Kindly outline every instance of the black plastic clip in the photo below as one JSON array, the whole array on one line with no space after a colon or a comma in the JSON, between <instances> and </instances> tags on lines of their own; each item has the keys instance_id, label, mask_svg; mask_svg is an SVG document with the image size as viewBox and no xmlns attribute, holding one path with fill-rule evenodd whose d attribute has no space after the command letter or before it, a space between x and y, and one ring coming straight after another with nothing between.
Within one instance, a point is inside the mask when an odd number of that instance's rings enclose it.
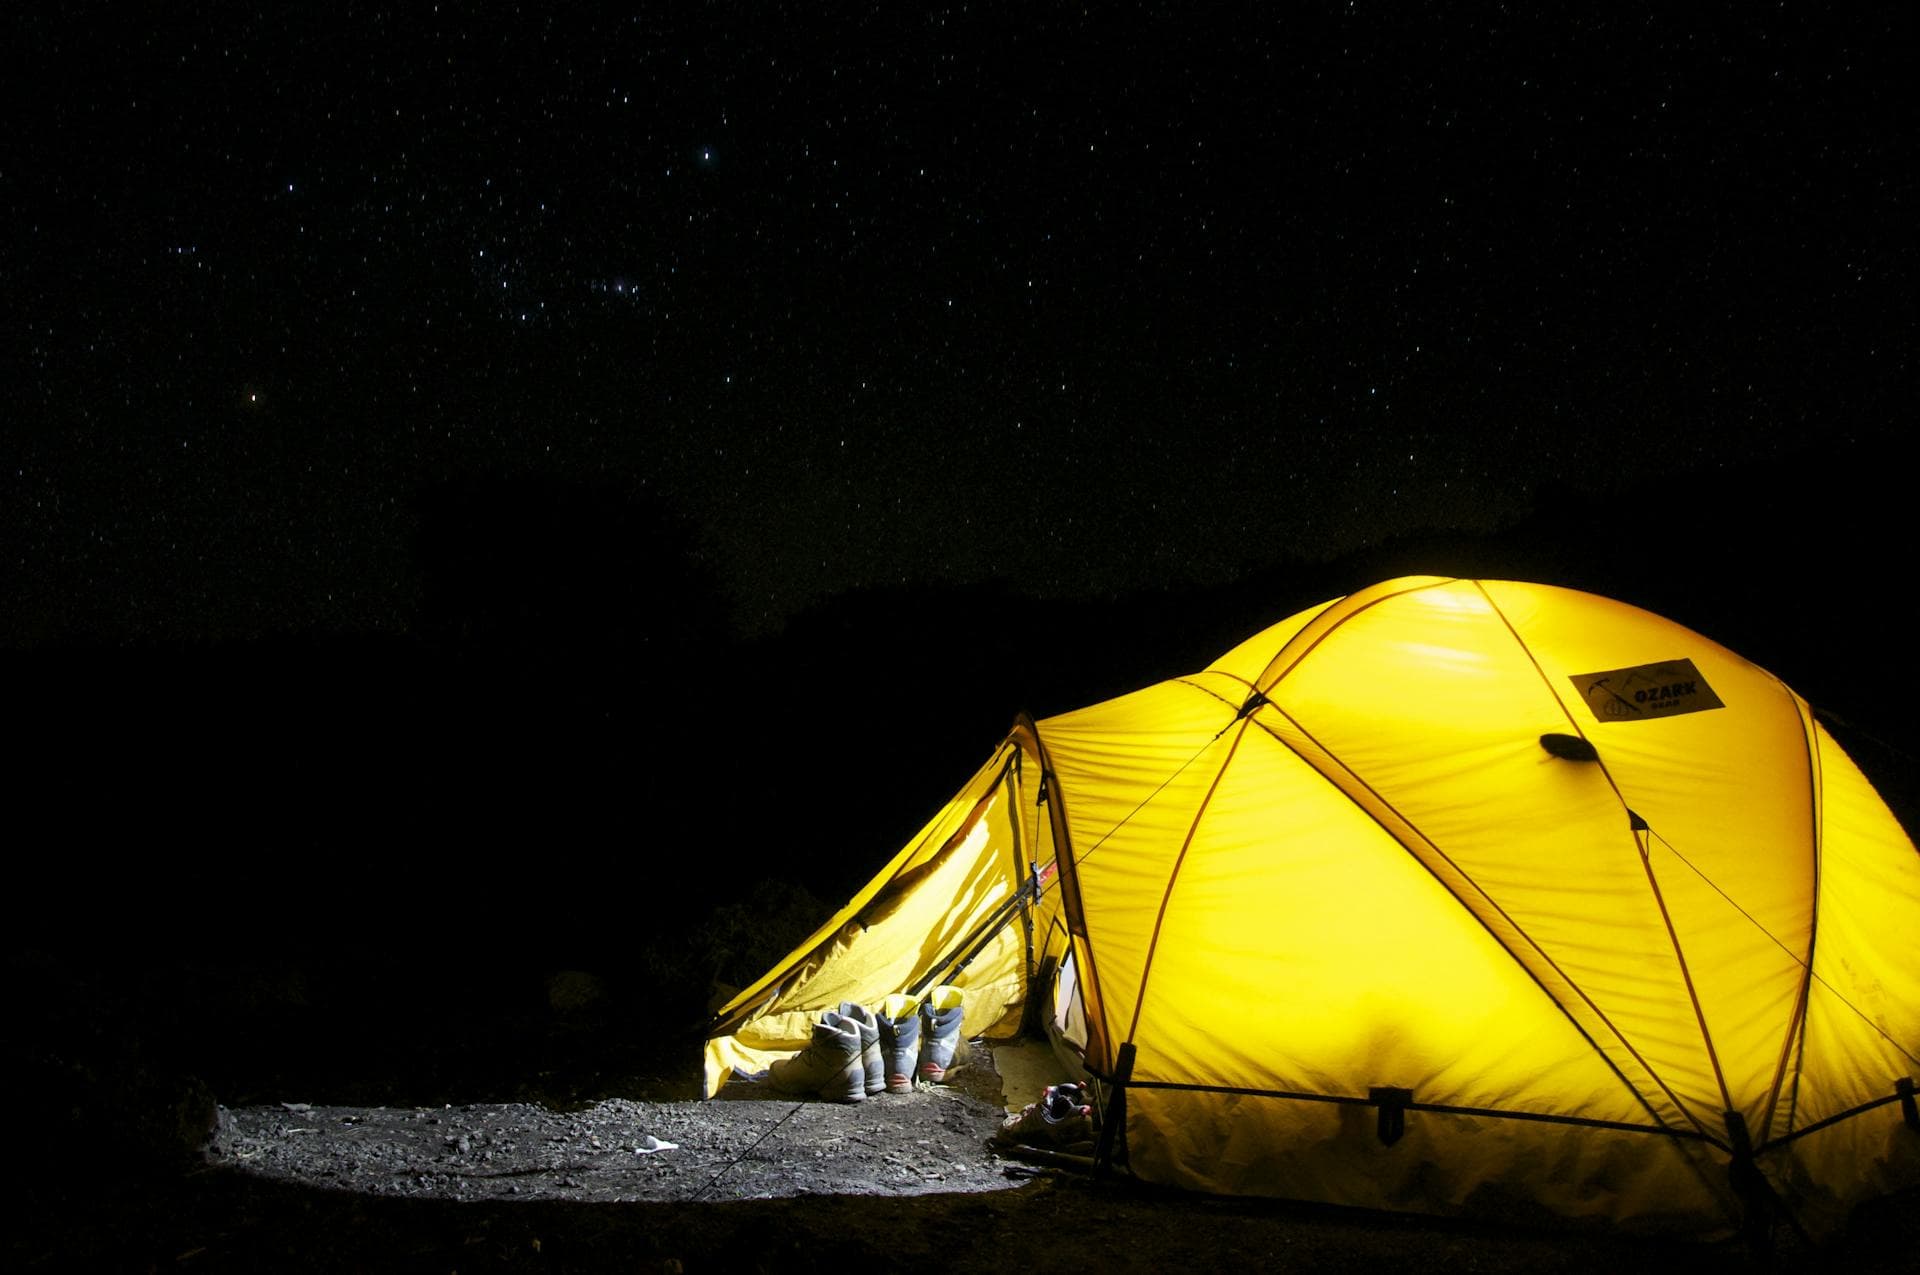
<instances>
[{"instance_id":1,"label":"black plastic clip","mask_svg":"<svg viewBox=\"0 0 1920 1275\"><path fill-rule=\"evenodd\" d=\"M1540 746L1550 755L1559 759L1578 762L1598 762L1599 755L1593 744L1582 736L1559 733L1547 733L1539 736Z\"/></svg>"},{"instance_id":2,"label":"black plastic clip","mask_svg":"<svg viewBox=\"0 0 1920 1275\"><path fill-rule=\"evenodd\" d=\"M1393 1146L1404 1136L1406 1111L1413 1100L1412 1090L1405 1088L1376 1086L1370 1088L1369 1101L1378 1108L1377 1135L1383 1145Z\"/></svg>"},{"instance_id":3,"label":"black plastic clip","mask_svg":"<svg viewBox=\"0 0 1920 1275\"><path fill-rule=\"evenodd\" d=\"M1245 702L1236 715L1236 721L1246 718L1262 707L1268 705L1272 702L1261 692L1255 691Z\"/></svg>"},{"instance_id":4,"label":"black plastic clip","mask_svg":"<svg viewBox=\"0 0 1920 1275\"><path fill-rule=\"evenodd\" d=\"M1920 1131L1920 1107L1916 1107L1916 1089L1914 1080L1908 1077L1902 1077L1896 1081L1895 1090L1899 1099L1904 1121L1909 1128Z\"/></svg>"}]
</instances>

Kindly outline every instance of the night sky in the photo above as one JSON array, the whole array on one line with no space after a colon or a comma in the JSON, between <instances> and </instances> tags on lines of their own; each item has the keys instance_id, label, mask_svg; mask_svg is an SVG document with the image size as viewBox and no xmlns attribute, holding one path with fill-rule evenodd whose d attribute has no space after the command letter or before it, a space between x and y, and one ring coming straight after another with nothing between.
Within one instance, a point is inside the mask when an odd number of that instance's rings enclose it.
<instances>
[{"instance_id":1,"label":"night sky","mask_svg":"<svg viewBox=\"0 0 1920 1275\"><path fill-rule=\"evenodd\" d=\"M644 511L716 586L735 635L771 634L811 605L862 586L1000 584L1037 599L1082 599L1221 583L1289 561L1320 561L1424 529L1490 533L1533 514L1542 491L1673 493L1727 468L1884 447L1912 417L1915 337L1912 27L1899 8L1758 5L1538 15L1469 6L1160 6L1123 16L1043 5L507 7L27 5L4 20L10 121L0 148L7 420L0 437L5 643L234 641L278 634L410 634L434 591L433 513L449 491L516 483Z\"/></svg>"},{"instance_id":2,"label":"night sky","mask_svg":"<svg viewBox=\"0 0 1920 1275\"><path fill-rule=\"evenodd\" d=\"M1510 576L1591 589L1670 615L1774 670L1810 699L1912 828L1920 809L1909 609L1916 328L1914 6L1512 6L924 5L23 3L0 16L0 674L9 740L7 843L34 883L0 905L8 983L29 999L0 1087L43 1096L25 1142L55 1146L88 1078L198 1076L225 1102L372 1093L401 1104L496 1095L603 1093L625 1039L685 1067L713 985L748 983L874 872L987 757L1019 709L1043 717L1191 670L1298 608L1409 570ZM546 979L560 969L604 975L613 998L600 1037L556 1018ZM143 1080L87 1107L107 1131L174 1109L177 1092Z\"/></svg>"}]
</instances>

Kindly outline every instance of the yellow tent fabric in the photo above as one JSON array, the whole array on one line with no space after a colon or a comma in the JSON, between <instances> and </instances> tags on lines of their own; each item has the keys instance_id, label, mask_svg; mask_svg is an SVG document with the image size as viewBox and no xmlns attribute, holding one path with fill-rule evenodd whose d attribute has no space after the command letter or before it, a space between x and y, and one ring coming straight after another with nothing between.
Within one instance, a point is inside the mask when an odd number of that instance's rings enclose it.
<instances>
[{"instance_id":1,"label":"yellow tent fabric","mask_svg":"<svg viewBox=\"0 0 1920 1275\"><path fill-rule=\"evenodd\" d=\"M1769 673L1684 627L1619 602L1541 584L1420 577L1388 581L1282 621L1197 673L1015 730L999 753L851 905L724 1013L708 1046L708 1085L801 1046L818 1010L948 976L966 948L970 1032L1012 1029L1031 982L1070 949L1087 1020L1086 1066L1106 1083L1107 1158L1144 1178L1185 1187L1441 1212L1545 1211L1648 1228L1712 1230L1773 1198L1811 1230L1830 1226L1858 1199L1920 1178L1920 854L1802 698ZM1058 888L1022 890L1053 868Z\"/></svg>"}]
</instances>

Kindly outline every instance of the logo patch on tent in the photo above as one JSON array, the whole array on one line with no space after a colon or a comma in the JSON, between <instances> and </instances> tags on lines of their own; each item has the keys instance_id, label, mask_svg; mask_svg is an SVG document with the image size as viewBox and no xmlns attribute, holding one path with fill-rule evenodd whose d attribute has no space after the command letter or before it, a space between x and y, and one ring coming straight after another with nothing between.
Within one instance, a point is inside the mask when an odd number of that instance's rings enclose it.
<instances>
[{"instance_id":1,"label":"logo patch on tent","mask_svg":"<svg viewBox=\"0 0 1920 1275\"><path fill-rule=\"evenodd\" d=\"M1689 659L1680 659L1574 676L1570 679L1597 720L1603 723L1645 720L1725 707Z\"/></svg>"}]
</instances>

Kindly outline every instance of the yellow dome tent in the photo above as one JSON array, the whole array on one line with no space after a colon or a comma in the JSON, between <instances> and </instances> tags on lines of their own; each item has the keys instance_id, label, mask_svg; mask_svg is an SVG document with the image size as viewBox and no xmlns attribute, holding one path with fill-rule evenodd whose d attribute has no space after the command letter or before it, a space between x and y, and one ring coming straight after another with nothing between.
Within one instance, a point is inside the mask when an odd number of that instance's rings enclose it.
<instances>
[{"instance_id":1,"label":"yellow dome tent","mask_svg":"<svg viewBox=\"0 0 1920 1275\"><path fill-rule=\"evenodd\" d=\"M803 1046L819 1011L950 980L967 988L967 1033L1007 1036L1027 1017L1078 1052L1105 1096L1101 1161L1152 1181L1197 1189L1446 1213L1544 1212L1659 1229L1718 1230L1771 1201L1820 1231L1860 1200L1920 1178L1920 856L1870 785L1797 695L1774 676L1688 629L1627 605L1553 586L1428 577L1393 580L1296 615L1241 644L1203 671L1038 723L1024 718L969 784L838 915L719 1013L707 1044L706 1090Z\"/></svg>"}]
</instances>

